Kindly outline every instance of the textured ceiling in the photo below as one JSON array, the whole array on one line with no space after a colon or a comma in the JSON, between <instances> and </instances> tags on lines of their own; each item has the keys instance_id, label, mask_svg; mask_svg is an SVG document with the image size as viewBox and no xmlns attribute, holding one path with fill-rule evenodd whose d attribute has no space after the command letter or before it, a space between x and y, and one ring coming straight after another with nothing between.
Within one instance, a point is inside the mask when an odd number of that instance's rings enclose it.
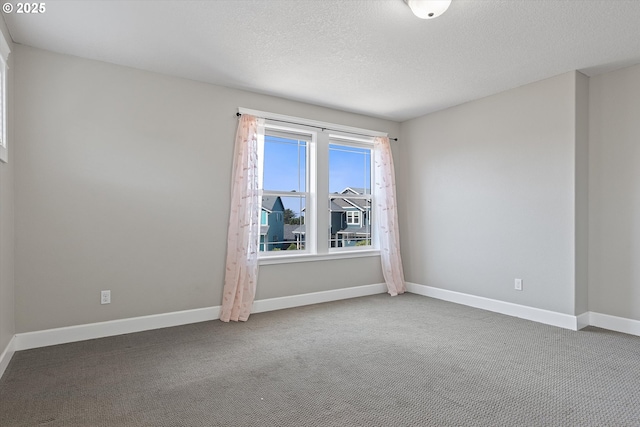
<instances>
[{"instance_id":1,"label":"textured ceiling","mask_svg":"<svg viewBox=\"0 0 640 427\"><path fill-rule=\"evenodd\" d=\"M447 12L435 20L416 19L402 0L224 0L202 1L61 1L47 0L45 14L3 14L14 42L58 52L306 102L394 120L401 121L576 69L591 75L640 62L640 0L454 0Z\"/></svg>"}]
</instances>

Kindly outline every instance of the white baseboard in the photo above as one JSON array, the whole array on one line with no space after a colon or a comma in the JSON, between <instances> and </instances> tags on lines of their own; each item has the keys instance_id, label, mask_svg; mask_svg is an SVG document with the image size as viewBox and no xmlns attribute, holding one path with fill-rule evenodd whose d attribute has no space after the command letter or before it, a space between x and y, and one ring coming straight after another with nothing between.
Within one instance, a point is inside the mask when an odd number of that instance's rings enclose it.
<instances>
[{"instance_id":1,"label":"white baseboard","mask_svg":"<svg viewBox=\"0 0 640 427\"><path fill-rule=\"evenodd\" d=\"M196 309L102 322L17 334L13 337L0 356L0 378L8 365L15 351L124 334L219 319L220 306ZM573 330L577 330L589 325L640 336L640 321L591 312L575 316L447 290L407 282L407 290L413 293L534 321ZM260 300L254 302L252 313L258 313L320 303L383 293L387 292L386 284L374 284L327 291Z\"/></svg>"},{"instance_id":2,"label":"white baseboard","mask_svg":"<svg viewBox=\"0 0 640 427\"><path fill-rule=\"evenodd\" d=\"M0 355L0 379L5 371L15 351L15 337L12 337L6 347Z\"/></svg>"},{"instance_id":3,"label":"white baseboard","mask_svg":"<svg viewBox=\"0 0 640 427\"><path fill-rule=\"evenodd\" d=\"M137 332L219 319L220 311L220 306L210 307L145 316L94 323L16 334L13 341L13 350L16 351L61 344ZM254 302L252 313L257 313L338 300L383 293L387 291L386 284L374 284L284 297L259 300Z\"/></svg>"},{"instance_id":4,"label":"white baseboard","mask_svg":"<svg viewBox=\"0 0 640 427\"><path fill-rule=\"evenodd\" d=\"M579 330L590 325L590 314L588 311L577 316L577 329Z\"/></svg>"},{"instance_id":5,"label":"white baseboard","mask_svg":"<svg viewBox=\"0 0 640 427\"><path fill-rule=\"evenodd\" d=\"M15 339L15 351L99 338L168 327L211 320L219 318L220 307L209 307L203 308L123 319L80 325L16 334Z\"/></svg>"},{"instance_id":6,"label":"white baseboard","mask_svg":"<svg viewBox=\"0 0 640 427\"><path fill-rule=\"evenodd\" d=\"M325 291L261 300L256 300L253 306L252 313L257 313L295 307L346 299L371 295L383 293L387 292L387 285L383 283L381 284L365 285L361 286Z\"/></svg>"},{"instance_id":7,"label":"white baseboard","mask_svg":"<svg viewBox=\"0 0 640 427\"><path fill-rule=\"evenodd\" d=\"M640 336L640 321L631 319L593 312L589 313L589 324L592 326L633 335Z\"/></svg>"},{"instance_id":8,"label":"white baseboard","mask_svg":"<svg viewBox=\"0 0 640 427\"><path fill-rule=\"evenodd\" d=\"M521 305L453 291L407 282L407 289L409 292L447 301L503 314L550 325L572 330L578 330L578 318L575 316Z\"/></svg>"}]
</instances>

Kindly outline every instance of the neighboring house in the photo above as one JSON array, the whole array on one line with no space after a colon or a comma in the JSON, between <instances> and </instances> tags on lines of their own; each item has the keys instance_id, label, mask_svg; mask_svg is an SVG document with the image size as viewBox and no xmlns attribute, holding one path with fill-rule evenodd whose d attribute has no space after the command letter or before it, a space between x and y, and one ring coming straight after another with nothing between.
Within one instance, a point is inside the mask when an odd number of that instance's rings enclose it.
<instances>
[{"instance_id":1,"label":"neighboring house","mask_svg":"<svg viewBox=\"0 0 640 427\"><path fill-rule=\"evenodd\" d=\"M302 249L301 244L298 238L299 234L294 233L300 226L297 224L288 224L284 223L284 241L287 245L283 245L283 249L288 249L292 243L296 244L296 249Z\"/></svg>"},{"instance_id":2,"label":"neighboring house","mask_svg":"<svg viewBox=\"0 0 640 427\"><path fill-rule=\"evenodd\" d=\"M305 227L306 227L304 224L298 226L298 225L294 226L297 227L292 231L297 249L304 249L305 239Z\"/></svg>"},{"instance_id":3,"label":"neighboring house","mask_svg":"<svg viewBox=\"0 0 640 427\"><path fill-rule=\"evenodd\" d=\"M348 187L340 193L341 197L337 197L331 200L331 247L343 247L354 246L358 244L370 243L371 235L371 208L369 203L362 199L356 199L348 197L350 195L361 195L366 194L364 188L358 188Z\"/></svg>"},{"instance_id":4,"label":"neighboring house","mask_svg":"<svg viewBox=\"0 0 640 427\"><path fill-rule=\"evenodd\" d=\"M362 188L356 188L348 187L340 193L335 193L336 197L330 200L330 209L331 233L330 247L344 247L355 246L360 242L370 244L371 234L371 210L369 205L365 200L349 197L349 195L364 195L366 190ZM292 231L298 247L303 248L305 239L305 225L301 225Z\"/></svg>"},{"instance_id":5,"label":"neighboring house","mask_svg":"<svg viewBox=\"0 0 640 427\"><path fill-rule=\"evenodd\" d=\"M284 207L281 198L276 196L262 196L262 202L260 236L260 251L271 251L276 248L282 249L284 238Z\"/></svg>"}]
</instances>

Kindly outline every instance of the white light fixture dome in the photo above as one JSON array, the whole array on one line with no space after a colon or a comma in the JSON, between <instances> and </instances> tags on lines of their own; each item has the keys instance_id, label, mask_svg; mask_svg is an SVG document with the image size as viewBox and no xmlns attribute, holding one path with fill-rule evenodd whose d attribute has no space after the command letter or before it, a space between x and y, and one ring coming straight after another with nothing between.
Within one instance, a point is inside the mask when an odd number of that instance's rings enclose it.
<instances>
[{"instance_id":1,"label":"white light fixture dome","mask_svg":"<svg viewBox=\"0 0 640 427\"><path fill-rule=\"evenodd\" d=\"M451 3L451 0L404 0L408 5L416 17L423 19L430 19L435 18L443 14L449 7Z\"/></svg>"}]
</instances>

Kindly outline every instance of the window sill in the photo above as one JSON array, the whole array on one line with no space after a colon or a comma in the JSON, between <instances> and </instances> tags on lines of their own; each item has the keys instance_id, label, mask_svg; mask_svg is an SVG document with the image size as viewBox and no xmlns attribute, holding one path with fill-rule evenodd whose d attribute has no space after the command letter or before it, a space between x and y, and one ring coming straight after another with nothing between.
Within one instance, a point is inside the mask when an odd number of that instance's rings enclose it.
<instances>
[{"instance_id":1,"label":"window sill","mask_svg":"<svg viewBox=\"0 0 640 427\"><path fill-rule=\"evenodd\" d=\"M309 262L335 260L368 257L375 257L380 256L380 250L359 250L357 251L348 251L334 252L326 254L304 254L298 255L276 256L264 257L259 259L259 265L263 265L284 264L302 262Z\"/></svg>"}]
</instances>

